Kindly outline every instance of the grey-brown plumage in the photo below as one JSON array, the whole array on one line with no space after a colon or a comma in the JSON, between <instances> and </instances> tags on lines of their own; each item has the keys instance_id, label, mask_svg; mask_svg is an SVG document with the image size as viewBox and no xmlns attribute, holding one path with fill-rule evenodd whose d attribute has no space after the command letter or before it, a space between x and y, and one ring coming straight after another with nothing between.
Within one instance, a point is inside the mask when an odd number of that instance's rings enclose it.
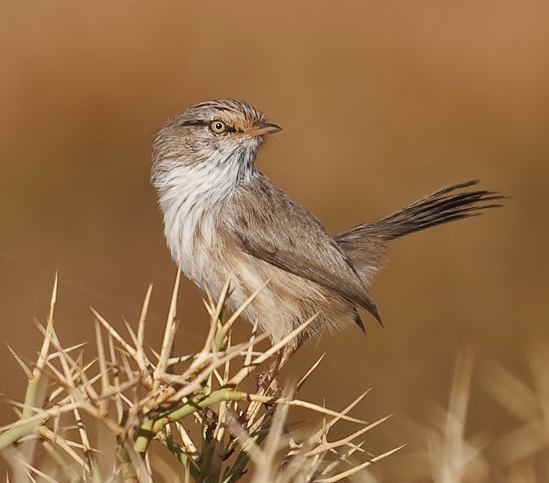
<instances>
[{"instance_id":1,"label":"grey-brown plumage","mask_svg":"<svg viewBox=\"0 0 549 483\"><path fill-rule=\"evenodd\" d=\"M494 192L473 189L477 181L462 183L440 190L376 222L363 224L332 238L314 216L290 198L255 168L255 157L266 135L282 130L278 126L266 122L262 114L249 105L239 101L225 99L205 102L192 107L170 120L158 134L153 149L154 166L152 178L164 216L165 235L174 259L193 282L217 297L229 276L231 281L229 304L235 310L257 289L268 283L242 315L269 334L274 342L280 340L308 318L316 316L314 322L288 347L287 352L293 351L305 340L326 329L331 330L353 322L364 328L357 309L364 308L381 322L377 308L366 288L383 260L391 240L429 227L475 215L484 209L498 206L502 196Z\"/></svg>"}]
</instances>

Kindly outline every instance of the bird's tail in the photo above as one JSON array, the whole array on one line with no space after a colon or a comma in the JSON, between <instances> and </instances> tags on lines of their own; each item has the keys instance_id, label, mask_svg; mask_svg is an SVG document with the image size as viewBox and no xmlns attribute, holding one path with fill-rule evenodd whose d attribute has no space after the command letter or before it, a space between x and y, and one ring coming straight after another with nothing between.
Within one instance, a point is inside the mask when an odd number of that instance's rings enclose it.
<instances>
[{"instance_id":1,"label":"bird's tail","mask_svg":"<svg viewBox=\"0 0 549 483\"><path fill-rule=\"evenodd\" d=\"M479 180L472 180L441 189L374 223L362 225L365 232L369 232L374 236L380 237L387 241L434 226L473 216L479 215L482 210L502 206L499 201L505 197L496 192L485 190L462 191L465 189L478 184ZM354 230L362 228L358 227Z\"/></svg>"},{"instance_id":2,"label":"bird's tail","mask_svg":"<svg viewBox=\"0 0 549 483\"><path fill-rule=\"evenodd\" d=\"M500 200L506 198L499 193L486 190L466 190L478 184L479 180L473 180L443 188L378 221L361 225L340 234L335 237L336 242L348 256L363 280L367 282L378 268L385 255L388 242L396 238L434 226L473 216L479 215L482 210L501 206Z\"/></svg>"}]
</instances>

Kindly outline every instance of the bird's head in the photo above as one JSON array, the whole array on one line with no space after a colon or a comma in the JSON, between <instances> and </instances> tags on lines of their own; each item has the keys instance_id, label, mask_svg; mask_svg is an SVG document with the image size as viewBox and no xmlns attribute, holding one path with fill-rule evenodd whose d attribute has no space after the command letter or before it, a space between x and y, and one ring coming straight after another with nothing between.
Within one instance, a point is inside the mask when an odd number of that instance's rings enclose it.
<instances>
[{"instance_id":1,"label":"bird's head","mask_svg":"<svg viewBox=\"0 0 549 483\"><path fill-rule=\"evenodd\" d=\"M156 165L160 163L194 165L200 163L221 164L230 160L246 163L253 163L258 150L263 143L267 135L281 131L279 126L265 121L263 114L248 104L241 101L226 99L203 102L193 106L172 118L160 131L156 138L153 149L153 157Z\"/></svg>"}]
</instances>

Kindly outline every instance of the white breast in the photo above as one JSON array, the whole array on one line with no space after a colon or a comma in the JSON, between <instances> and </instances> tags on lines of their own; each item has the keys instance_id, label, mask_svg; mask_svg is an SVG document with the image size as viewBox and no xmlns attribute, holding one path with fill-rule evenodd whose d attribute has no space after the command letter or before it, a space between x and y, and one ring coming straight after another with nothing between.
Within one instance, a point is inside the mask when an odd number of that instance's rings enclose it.
<instances>
[{"instance_id":1,"label":"white breast","mask_svg":"<svg viewBox=\"0 0 549 483\"><path fill-rule=\"evenodd\" d=\"M242 172L243 166L249 165L234 157L191 164L170 161L170 168L155 176L154 185L158 192L160 206L164 216L164 233L173 258L189 279L202 288L209 285L208 279L213 273L211 249L216 242L219 215L224 203L232 196L242 178L250 177L254 172Z\"/></svg>"}]
</instances>

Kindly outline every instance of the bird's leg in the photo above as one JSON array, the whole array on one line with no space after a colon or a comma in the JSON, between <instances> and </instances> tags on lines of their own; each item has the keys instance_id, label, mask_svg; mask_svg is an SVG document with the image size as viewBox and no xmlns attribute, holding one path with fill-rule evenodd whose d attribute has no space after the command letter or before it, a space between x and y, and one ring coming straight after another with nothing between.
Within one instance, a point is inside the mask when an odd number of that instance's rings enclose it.
<instances>
[{"instance_id":1,"label":"bird's leg","mask_svg":"<svg viewBox=\"0 0 549 483\"><path fill-rule=\"evenodd\" d=\"M272 387L275 398L281 394L281 387L278 380L278 375L283 366L284 366L296 349L294 348L285 347L278 352L276 357L266 369L264 370L256 377L257 393L262 395L266 394L269 388Z\"/></svg>"},{"instance_id":2,"label":"bird's leg","mask_svg":"<svg viewBox=\"0 0 549 483\"><path fill-rule=\"evenodd\" d=\"M261 372L256 377L256 395L261 396L266 395L270 387L273 386L273 397L275 398L281 395L281 388L277 378L279 372L283 364L287 359L284 355L285 352L284 349L278 351L276 358ZM242 413L239 418L240 423L245 426L250 419L251 415L258 407L258 403L251 402L248 406ZM272 404L266 403L267 408Z\"/></svg>"},{"instance_id":3,"label":"bird's leg","mask_svg":"<svg viewBox=\"0 0 549 483\"><path fill-rule=\"evenodd\" d=\"M275 398L280 396L282 391L277 377L281 369L286 363L299 346L295 347L285 347L278 352L276 358L271 362L267 368L257 375L256 380L257 389L256 394L260 396L266 395L268 390L272 387L274 393L272 397ZM243 411L239 419L242 425L245 426L250 419L251 415L257 408L256 403L251 402L247 409ZM265 406L268 408L273 405L265 402Z\"/></svg>"},{"instance_id":4,"label":"bird's leg","mask_svg":"<svg viewBox=\"0 0 549 483\"><path fill-rule=\"evenodd\" d=\"M257 375L256 380L257 394L264 395L272 384L275 397L279 395L281 391L280 385L277 378L279 372L280 372L284 351L280 350L277 354L276 358L271 362L267 368Z\"/></svg>"}]
</instances>

